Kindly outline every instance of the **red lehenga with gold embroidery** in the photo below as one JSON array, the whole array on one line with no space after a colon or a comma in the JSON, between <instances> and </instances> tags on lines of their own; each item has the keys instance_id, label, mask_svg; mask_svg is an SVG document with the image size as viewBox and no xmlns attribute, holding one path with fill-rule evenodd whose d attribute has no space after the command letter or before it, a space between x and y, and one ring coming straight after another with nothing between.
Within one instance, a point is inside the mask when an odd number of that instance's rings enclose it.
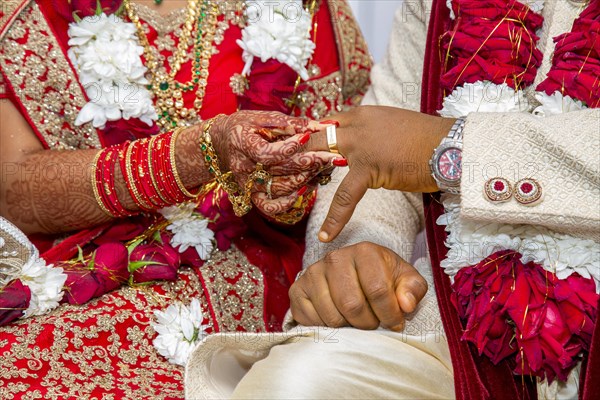
<instances>
[{"instance_id":1,"label":"red lehenga with gold embroidery","mask_svg":"<svg viewBox=\"0 0 600 400\"><path fill-rule=\"evenodd\" d=\"M169 363L153 348L152 341L156 334L150 323L156 310L178 301L188 303L191 298L199 298L209 332L278 330L289 304L286 291L300 268L303 251L304 223L286 227L269 221L255 212L230 222L236 226L231 246L215 252L209 261L180 268L178 280L139 287L124 286L82 305L62 305L46 315L18 320L0 329L0 398L183 398L183 368ZM210 62L208 84L200 115L203 120L221 113L229 114L239 109L274 109L312 118L320 118L358 103L367 86L371 60L360 32L346 1L322 1L313 17L317 30L314 38L316 49L308 67L310 78L294 89L298 76L288 67L269 62L255 65L256 77L243 95L236 95L229 83L243 69L242 50L236 43L244 23L238 12L223 12L218 16L224 31ZM4 1L0 11L0 97L13 101L47 150L100 148L158 133L158 127L150 129L142 125L124 130L116 122L99 131L88 124L75 126L74 122L79 110L88 100L68 56L68 21L59 14L50 0ZM107 240L128 241L139 233L135 228L153 222L152 216L140 216L60 237L30 237L48 264L69 260L77 255L78 247L85 249ZM169 45L183 21L184 13L177 11L164 18L144 6L136 6L151 45L163 38L161 50L169 56ZM183 65L176 79L186 81L191 73L191 65ZM27 201L23 201L20 212L28 214ZM186 107L193 109L192 97L186 99ZM293 97L293 103L283 102L284 97Z\"/></svg>"}]
</instances>

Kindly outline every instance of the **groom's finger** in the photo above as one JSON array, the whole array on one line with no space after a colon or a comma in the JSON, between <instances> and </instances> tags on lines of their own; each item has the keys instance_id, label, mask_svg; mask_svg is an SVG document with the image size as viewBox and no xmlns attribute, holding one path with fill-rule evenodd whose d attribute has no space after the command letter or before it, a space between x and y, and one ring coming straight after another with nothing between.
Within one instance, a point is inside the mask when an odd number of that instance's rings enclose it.
<instances>
[{"instance_id":1,"label":"groom's finger","mask_svg":"<svg viewBox=\"0 0 600 400\"><path fill-rule=\"evenodd\" d=\"M349 221L354 211L356 206L365 194L369 186L368 175L361 173L362 169L357 166L356 168L351 168L340 184L335 194L327 216L324 221L318 236L319 240L323 242L329 242L335 239Z\"/></svg>"}]
</instances>

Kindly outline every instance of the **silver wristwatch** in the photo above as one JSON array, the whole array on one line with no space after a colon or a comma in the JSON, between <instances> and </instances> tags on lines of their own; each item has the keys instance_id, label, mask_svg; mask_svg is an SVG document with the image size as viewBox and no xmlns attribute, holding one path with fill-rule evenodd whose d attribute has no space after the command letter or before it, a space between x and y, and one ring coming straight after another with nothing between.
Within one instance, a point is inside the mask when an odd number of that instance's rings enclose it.
<instances>
[{"instance_id":1,"label":"silver wristwatch","mask_svg":"<svg viewBox=\"0 0 600 400\"><path fill-rule=\"evenodd\" d=\"M460 182L462 174L462 135L465 122L465 118L458 118L448 134L434 151L433 155L429 163L434 178L440 190L455 194L460 194Z\"/></svg>"}]
</instances>

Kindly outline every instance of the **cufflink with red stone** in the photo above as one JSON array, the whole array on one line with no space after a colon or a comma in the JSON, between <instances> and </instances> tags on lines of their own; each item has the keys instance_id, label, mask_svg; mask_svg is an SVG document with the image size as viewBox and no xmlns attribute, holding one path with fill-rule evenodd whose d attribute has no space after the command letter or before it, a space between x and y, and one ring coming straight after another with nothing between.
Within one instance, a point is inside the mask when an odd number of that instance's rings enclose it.
<instances>
[{"instance_id":1,"label":"cufflink with red stone","mask_svg":"<svg viewBox=\"0 0 600 400\"><path fill-rule=\"evenodd\" d=\"M509 201L513 195L513 191L512 186L506 179L500 177L496 177L487 181L484 186L484 193L487 199L491 202L495 202L497 203Z\"/></svg>"},{"instance_id":2,"label":"cufflink with red stone","mask_svg":"<svg viewBox=\"0 0 600 400\"><path fill-rule=\"evenodd\" d=\"M542 201L542 197L543 193L541 185L534 179L530 178L522 179L515 184L514 191L514 195L517 202L523 205L528 206L532 206L538 204Z\"/></svg>"}]
</instances>

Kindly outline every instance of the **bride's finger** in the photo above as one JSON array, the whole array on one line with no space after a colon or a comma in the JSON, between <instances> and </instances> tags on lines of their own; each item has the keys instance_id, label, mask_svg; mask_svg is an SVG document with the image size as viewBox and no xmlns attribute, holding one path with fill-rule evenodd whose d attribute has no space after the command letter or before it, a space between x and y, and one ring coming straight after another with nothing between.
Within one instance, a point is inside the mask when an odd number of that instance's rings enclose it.
<instances>
[{"instance_id":1,"label":"bride's finger","mask_svg":"<svg viewBox=\"0 0 600 400\"><path fill-rule=\"evenodd\" d=\"M299 174L288 176L276 176L271 178L270 182L262 183L255 183L253 191L266 193L268 198L271 194L271 198L275 198L283 196L287 196L296 193L314 179L316 173L310 172L303 172Z\"/></svg>"},{"instance_id":2,"label":"bride's finger","mask_svg":"<svg viewBox=\"0 0 600 400\"><path fill-rule=\"evenodd\" d=\"M272 199L269 199L266 193L259 192L261 193L253 193L251 197L253 202L258 209L265 214L269 216L274 217L278 214L284 213L292 208L296 202L299 197L297 193L287 196L280 197Z\"/></svg>"},{"instance_id":3,"label":"bride's finger","mask_svg":"<svg viewBox=\"0 0 600 400\"><path fill-rule=\"evenodd\" d=\"M270 166L266 170L274 175L291 175L309 171L318 172L326 168L332 167L335 160L342 159L339 155L327 152L313 152L309 153L297 153L293 155L288 159L279 164Z\"/></svg>"}]
</instances>

